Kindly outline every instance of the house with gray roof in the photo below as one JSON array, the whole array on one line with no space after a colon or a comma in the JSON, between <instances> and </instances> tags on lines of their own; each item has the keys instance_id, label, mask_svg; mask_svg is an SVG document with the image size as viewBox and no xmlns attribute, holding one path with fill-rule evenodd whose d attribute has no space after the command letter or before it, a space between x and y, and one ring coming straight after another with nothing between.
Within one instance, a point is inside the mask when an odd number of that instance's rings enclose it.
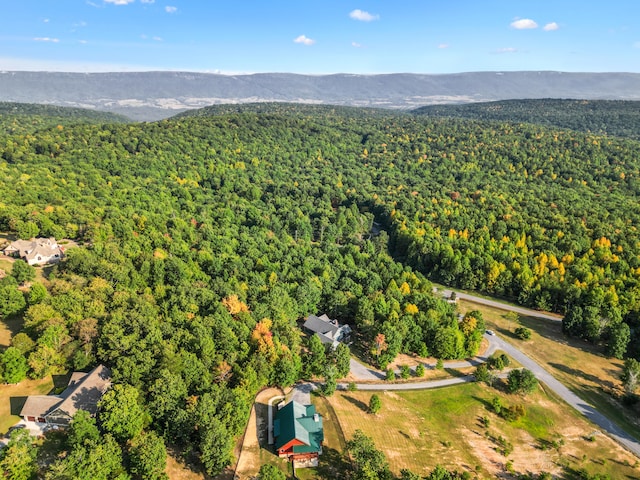
<instances>
[{"instance_id":1,"label":"house with gray roof","mask_svg":"<svg viewBox=\"0 0 640 480\"><path fill-rule=\"evenodd\" d=\"M317 466L318 457L322 452L322 445L324 438L322 416L317 413L314 405L303 405L295 401L290 401L276 412L273 429L276 451L279 457L288 459L298 463L303 463L307 466Z\"/></svg>"},{"instance_id":2,"label":"house with gray roof","mask_svg":"<svg viewBox=\"0 0 640 480\"><path fill-rule=\"evenodd\" d=\"M329 344L335 349L340 342L349 342L352 331L348 324L340 325L338 321L330 319L325 313L319 317L313 314L308 316L303 326L310 334L317 333L323 344Z\"/></svg>"},{"instance_id":3,"label":"house with gray roof","mask_svg":"<svg viewBox=\"0 0 640 480\"><path fill-rule=\"evenodd\" d=\"M35 265L51 263L55 263L61 260L63 256L63 249L58 244L54 237L48 238L33 238L29 240L16 240L4 248L4 254L10 256L15 256L23 259L30 265Z\"/></svg>"},{"instance_id":4,"label":"house with gray roof","mask_svg":"<svg viewBox=\"0 0 640 480\"><path fill-rule=\"evenodd\" d=\"M92 415L96 414L99 401L111 385L111 372L107 367L100 365L89 373L79 372L73 372L67 387L60 395L33 395L28 397L20 413L21 417L28 421L66 426L78 410L85 410Z\"/></svg>"}]
</instances>

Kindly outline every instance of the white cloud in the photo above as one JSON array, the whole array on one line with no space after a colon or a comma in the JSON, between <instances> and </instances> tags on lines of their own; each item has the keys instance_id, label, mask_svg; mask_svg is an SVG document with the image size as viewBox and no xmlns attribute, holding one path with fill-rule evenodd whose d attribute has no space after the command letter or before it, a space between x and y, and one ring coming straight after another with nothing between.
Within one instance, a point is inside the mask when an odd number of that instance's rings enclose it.
<instances>
[{"instance_id":1,"label":"white cloud","mask_svg":"<svg viewBox=\"0 0 640 480\"><path fill-rule=\"evenodd\" d=\"M162 37L156 36L155 36L151 38L155 41L161 42L163 41Z\"/></svg>"},{"instance_id":2,"label":"white cloud","mask_svg":"<svg viewBox=\"0 0 640 480\"><path fill-rule=\"evenodd\" d=\"M79 40L79 43L82 44L86 44L89 43L85 40Z\"/></svg>"},{"instance_id":3,"label":"white cloud","mask_svg":"<svg viewBox=\"0 0 640 480\"><path fill-rule=\"evenodd\" d=\"M177 7L173 6L166 6L165 9L166 12L171 14L177 12Z\"/></svg>"},{"instance_id":4,"label":"white cloud","mask_svg":"<svg viewBox=\"0 0 640 480\"><path fill-rule=\"evenodd\" d=\"M154 3L156 1L154 0L141 0L141 3L150 4Z\"/></svg>"},{"instance_id":5,"label":"white cloud","mask_svg":"<svg viewBox=\"0 0 640 480\"><path fill-rule=\"evenodd\" d=\"M356 20L368 22L372 21L377 20L381 17L380 16L376 14L370 14L369 12L363 11L359 9L356 9L349 13L350 18Z\"/></svg>"},{"instance_id":6,"label":"white cloud","mask_svg":"<svg viewBox=\"0 0 640 480\"><path fill-rule=\"evenodd\" d=\"M547 23L543 28L544 31L554 31L559 29L560 28L558 24L555 22L550 22L552 23Z\"/></svg>"},{"instance_id":7,"label":"white cloud","mask_svg":"<svg viewBox=\"0 0 640 480\"><path fill-rule=\"evenodd\" d=\"M534 29L538 27L538 25L534 20L530 19L520 19L513 21L510 25L512 28L520 30L523 29Z\"/></svg>"},{"instance_id":8,"label":"white cloud","mask_svg":"<svg viewBox=\"0 0 640 480\"><path fill-rule=\"evenodd\" d=\"M636 41L633 45L634 48L640 49L640 41Z\"/></svg>"},{"instance_id":9,"label":"white cloud","mask_svg":"<svg viewBox=\"0 0 640 480\"><path fill-rule=\"evenodd\" d=\"M58 43L59 41L59 39L57 38L43 37L36 37L33 39L34 41L45 42Z\"/></svg>"},{"instance_id":10,"label":"white cloud","mask_svg":"<svg viewBox=\"0 0 640 480\"><path fill-rule=\"evenodd\" d=\"M360 43L356 42L353 42L351 43L352 47L359 48L363 47L362 46Z\"/></svg>"},{"instance_id":11,"label":"white cloud","mask_svg":"<svg viewBox=\"0 0 640 480\"><path fill-rule=\"evenodd\" d=\"M442 43L438 45L438 48L441 49L445 49L449 48L449 44L443 43Z\"/></svg>"},{"instance_id":12,"label":"white cloud","mask_svg":"<svg viewBox=\"0 0 640 480\"><path fill-rule=\"evenodd\" d=\"M514 53L518 51L516 48L512 47L504 47L506 48L501 48L496 51L496 53L502 54L505 53Z\"/></svg>"},{"instance_id":13,"label":"white cloud","mask_svg":"<svg viewBox=\"0 0 640 480\"><path fill-rule=\"evenodd\" d=\"M315 42L316 41L303 35L301 35L294 39L294 43L298 43L303 44L309 46L314 44Z\"/></svg>"},{"instance_id":14,"label":"white cloud","mask_svg":"<svg viewBox=\"0 0 640 480\"><path fill-rule=\"evenodd\" d=\"M115 5L126 5L134 2L136 0L104 0L105 3L111 3Z\"/></svg>"},{"instance_id":15,"label":"white cloud","mask_svg":"<svg viewBox=\"0 0 640 480\"><path fill-rule=\"evenodd\" d=\"M49 23L50 21L50 19L46 18L44 20L43 18L43 23Z\"/></svg>"}]
</instances>

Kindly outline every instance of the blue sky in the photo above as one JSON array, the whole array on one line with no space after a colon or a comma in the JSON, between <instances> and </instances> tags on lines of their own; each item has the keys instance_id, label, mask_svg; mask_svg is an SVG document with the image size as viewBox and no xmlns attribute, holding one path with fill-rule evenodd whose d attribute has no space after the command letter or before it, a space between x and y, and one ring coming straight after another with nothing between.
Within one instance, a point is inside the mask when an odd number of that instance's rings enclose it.
<instances>
[{"instance_id":1,"label":"blue sky","mask_svg":"<svg viewBox=\"0 0 640 480\"><path fill-rule=\"evenodd\" d=\"M226 73L287 72L310 74L348 73L365 74L402 72L425 73L450 73L472 71L544 70L601 72L606 71L640 72L640 0L579 1L575 0L370 0L359 1L324 0L0 0L0 70L114 71L179 70Z\"/></svg>"}]
</instances>

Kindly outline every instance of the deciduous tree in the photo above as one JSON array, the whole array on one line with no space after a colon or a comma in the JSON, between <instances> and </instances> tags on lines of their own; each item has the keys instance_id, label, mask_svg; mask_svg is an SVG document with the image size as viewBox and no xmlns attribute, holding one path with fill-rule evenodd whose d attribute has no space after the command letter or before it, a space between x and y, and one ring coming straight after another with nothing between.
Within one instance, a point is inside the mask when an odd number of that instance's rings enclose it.
<instances>
[{"instance_id":1,"label":"deciduous tree","mask_svg":"<svg viewBox=\"0 0 640 480\"><path fill-rule=\"evenodd\" d=\"M11 384L19 383L21 381L25 378L28 370L27 360L19 349L13 346L8 348L0 357L0 361L3 371L3 377L5 382Z\"/></svg>"},{"instance_id":2,"label":"deciduous tree","mask_svg":"<svg viewBox=\"0 0 640 480\"><path fill-rule=\"evenodd\" d=\"M372 439L364 434L361 430L356 430L352 439L347 442L347 450L352 457L354 470L352 478L355 480L390 480L392 477L387 460L382 452L376 449L375 445Z\"/></svg>"},{"instance_id":3,"label":"deciduous tree","mask_svg":"<svg viewBox=\"0 0 640 480\"><path fill-rule=\"evenodd\" d=\"M149 421L148 413L142 407L139 390L132 386L124 384L116 384L103 396L99 403L100 413L99 418L100 424L104 430L110 433L120 442L124 442L133 438L140 434Z\"/></svg>"},{"instance_id":4,"label":"deciduous tree","mask_svg":"<svg viewBox=\"0 0 640 480\"><path fill-rule=\"evenodd\" d=\"M515 369L510 371L507 378L507 391L510 393L514 393L527 394L532 392L537 388L538 382L534 374L530 370L524 369Z\"/></svg>"},{"instance_id":5,"label":"deciduous tree","mask_svg":"<svg viewBox=\"0 0 640 480\"><path fill-rule=\"evenodd\" d=\"M142 480L169 480L166 471L166 463L167 453L164 440L154 432L144 432L132 439L129 451L129 455L131 467L131 472Z\"/></svg>"}]
</instances>

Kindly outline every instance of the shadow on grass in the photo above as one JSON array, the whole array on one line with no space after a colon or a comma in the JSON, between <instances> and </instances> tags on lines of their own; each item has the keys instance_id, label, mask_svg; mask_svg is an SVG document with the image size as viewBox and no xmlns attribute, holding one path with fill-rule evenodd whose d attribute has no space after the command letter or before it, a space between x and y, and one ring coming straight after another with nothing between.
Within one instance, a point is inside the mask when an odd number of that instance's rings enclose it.
<instances>
[{"instance_id":1,"label":"shadow on grass","mask_svg":"<svg viewBox=\"0 0 640 480\"><path fill-rule=\"evenodd\" d=\"M23 330L24 325L23 316L23 312L18 314L10 315L4 318L3 318L2 322L6 327L10 334L11 338L12 338ZM8 341L6 346L10 346Z\"/></svg>"},{"instance_id":2,"label":"shadow on grass","mask_svg":"<svg viewBox=\"0 0 640 480\"><path fill-rule=\"evenodd\" d=\"M493 413L493 408L491 402L486 399L475 396L472 396L472 398L482 405L485 409L486 410Z\"/></svg>"},{"instance_id":3,"label":"shadow on grass","mask_svg":"<svg viewBox=\"0 0 640 480\"><path fill-rule=\"evenodd\" d=\"M204 472L204 468L199 459L194 449L188 449L188 451L183 447L182 447L169 443L167 445L167 452L178 464L180 469L184 469L184 470L207 480L211 478ZM225 472L230 471L226 467ZM221 480L227 477L220 477Z\"/></svg>"},{"instance_id":4,"label":"shadow on grass","mask_svg":"<svg viewBox=\"0 0 640 480\"><path fill-rule=\"evenodd\" d=\"M16 396L14 397L10 397L10 411L11 415L19 416L20 413L25 404L28 397L26 396Z\"/></svg>"},{"instance_id":5,"label":"shadow on grass","mask_svg":"<svg viewBox=\"0 0 640 480\"><path fill-rule=\"evenodd\" d=\"M368 407L365 403L355 398L351 397L347 395L343 395L343 398L357 407L363 411L363 412L368 413L369 408Z\"/></svg>"},{"instance_id":6,"label":"shadow on grass","mask_svg":"<svg viewBox=\"0 0 640 480\"><path fill-rule=\"evenodd\" d=\"M605 385L610 388L612 388L615 386L610 382L606 381L591 374L586 373L580 370L572 368L560 363L549 363L550 366L574 377L578 377L598 385Z\"/></svg>"},{"instance_id":7,"label":"shadow on grass","mask_svg":"<svg viewBox=\"0 0 640 480\"><path fill-rule=\"evenodd\" d=\"M453 368L444 368L445 372L452 377L454 377L459 378L468 376L468 374L464 373L457 369Z\"/></svg>"},{"instance_id":8,"label":"shadow on grass","mask_svg":"<svg viewBox=\"0 0 640 480\"><path fill-rule=\"evenodd\" d=\"M346 457L336 450L332 448L323 448L323 452L320 457L319 464L316 470L319 478L329 480L346 478L351 466Z\"/></svg>"},{"instance_id":9,"label":"shadow on grass","mask_svg":"<svg viewBox=\"0 0 640 480\"><path fill-rule=\"evenodd\" d=\"M61 430L53 430L46 433L42 444L37 453L38 462L41 464L49 464L56 460L61 452L65 449L67 436L65 432Z\"/></svg>"}]
</instances>

